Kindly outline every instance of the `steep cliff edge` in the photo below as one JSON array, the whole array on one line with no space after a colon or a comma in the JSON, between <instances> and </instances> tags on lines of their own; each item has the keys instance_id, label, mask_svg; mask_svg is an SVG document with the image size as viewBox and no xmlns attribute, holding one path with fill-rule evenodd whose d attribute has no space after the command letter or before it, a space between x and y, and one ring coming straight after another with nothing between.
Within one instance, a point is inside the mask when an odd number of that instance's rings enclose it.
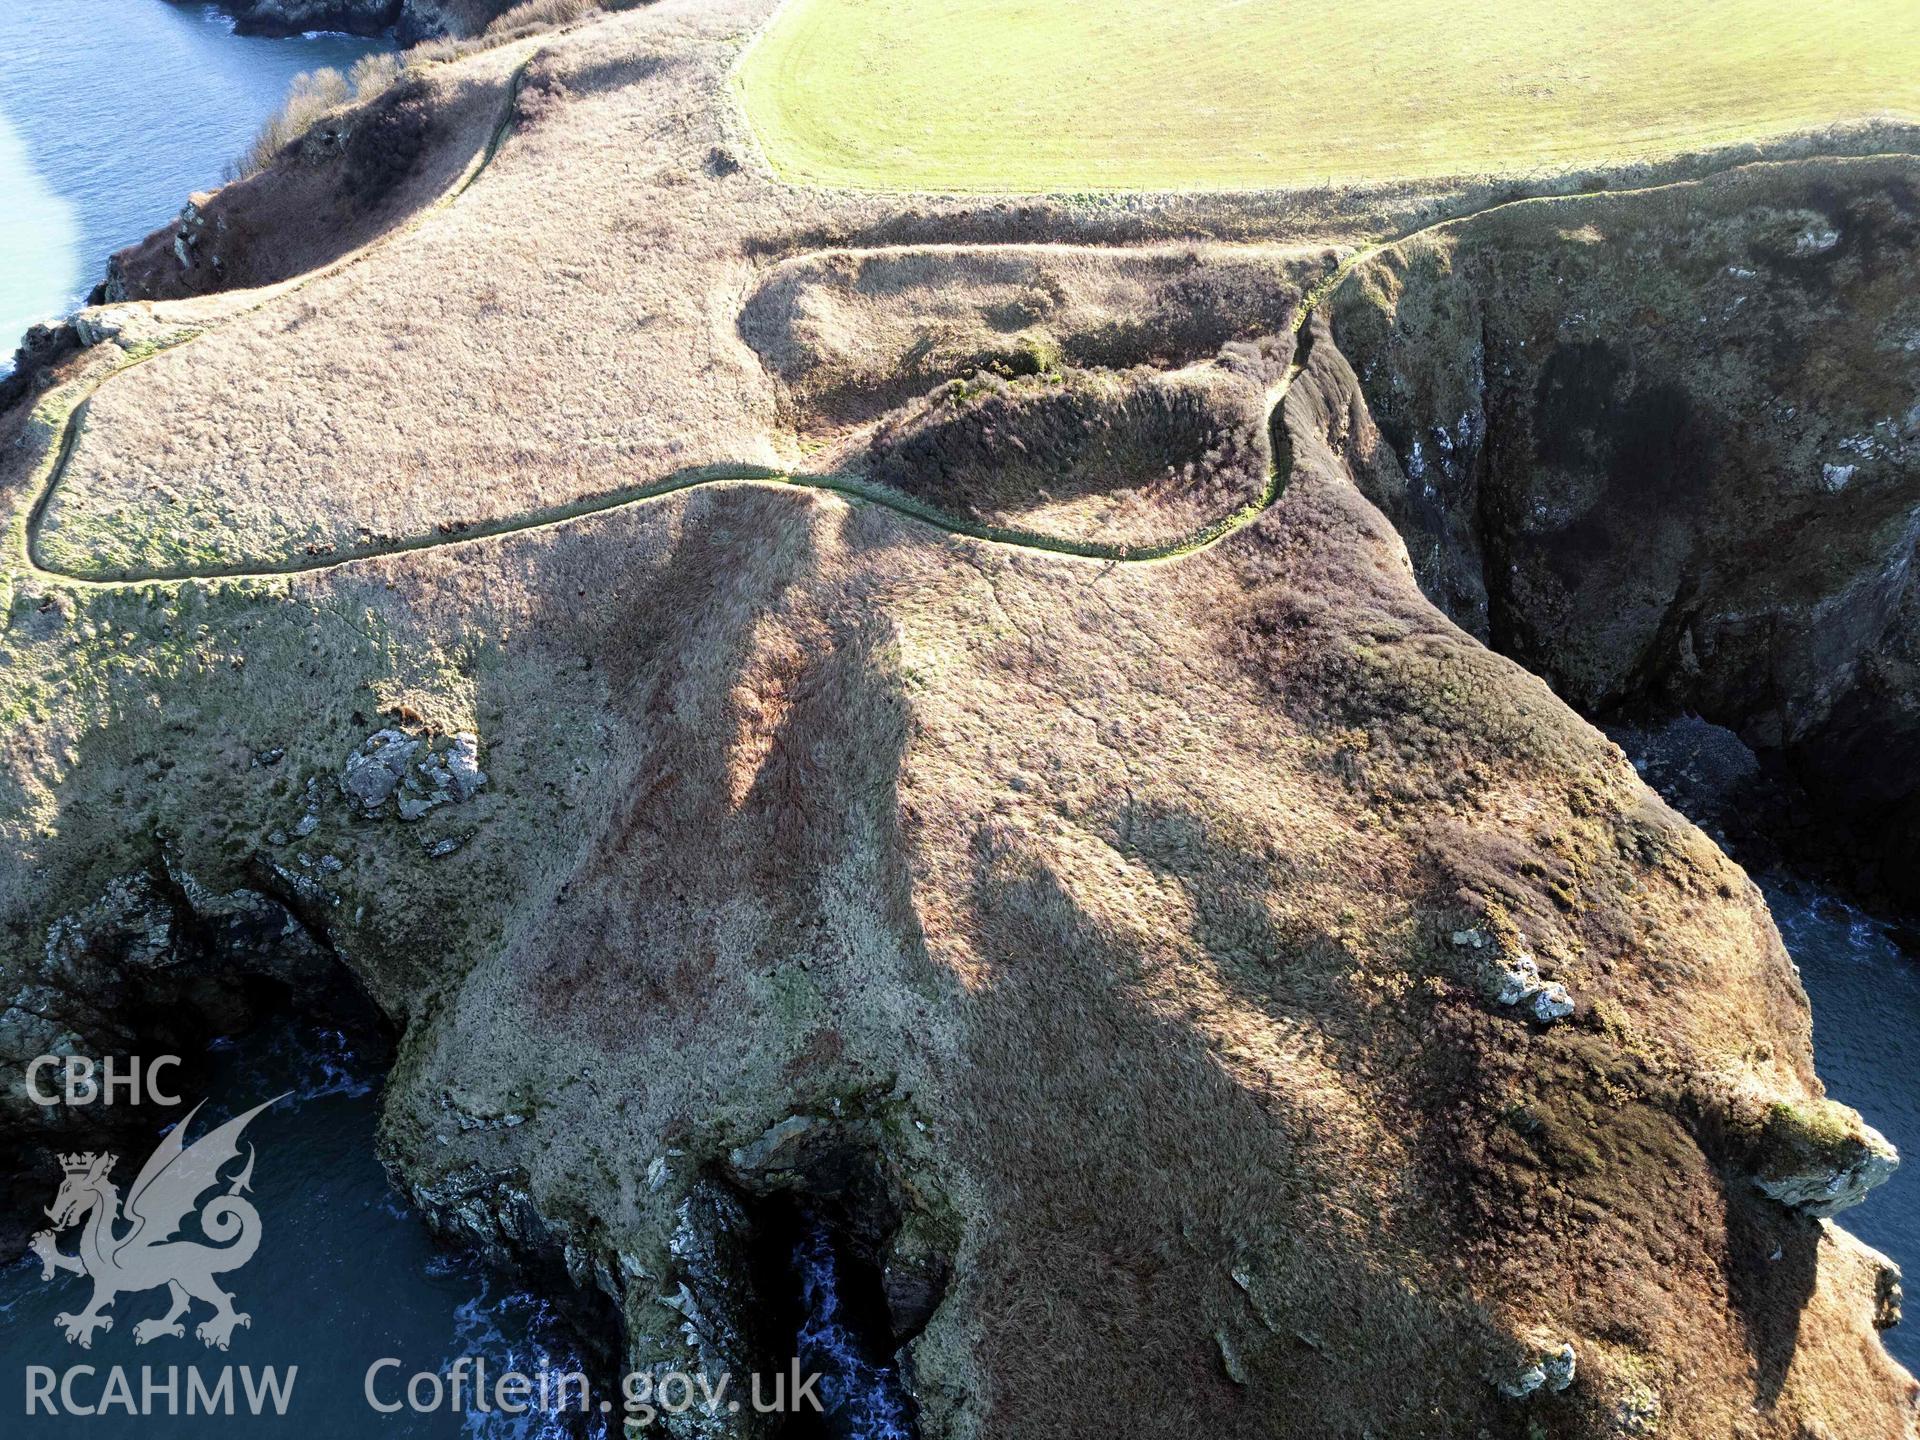
<instances>
[{"instance_id":1,"label":"steep cliff edge","mask_svg":"<svg viewBox=\"0 0 1920 1440\"><path fill-rule=\"evenodd\" d=\"M102 295L106 303L165 300L264 286L321 269L444 199L478 168L510 119L517 68L526 58L523 46L477 55L461 66L415 63L378 96L330 113L283 148L263 170L188 200L176 220L111 256Z\"/></svg>"},{"instance_id":2,"label":"steep cliff edge","mask_svg":"<svg viewBox=\"0 0 1920 1440\"><path fill-rule=\"evenodd\" d=\"M238 33L281 36L318 31L335 31L374 36L391 30L402 45L439 37L472 35L484 29L489 22L512 7L516 0L218 0L219 8L233 17Z\"/></svg>"},{"instance_id":3,"label":"steep cliff edge","mask_svg":"<svg viewBox=\"0 0 1920 1440\"><path fill-rule=\"evenodd\" d=\"M381 1140L396 1177L448 1233L608 1302L634 1369L767 1369L791 1342L757 1255L803 1206L874 1271L926 1437L1435 1435L1915 1440L1915 1384L1880 1347L1892 1272L1825 1217L1865 1198L1895 1157L1814 1074L1806 1000L1756 888L1548 687L1435 609L1372 492L1389 462L1361 384L1310 296L1331 265L1290 207L1243 200L1008 204L792 191L743 162L727 74L767 0L668 0L541 42L488 165L342 262L268 288L119 304L32 410L7 415L0 480L11 523L0 698L19 742L0 751L0 1045L16 1060L54 1043L99 1044L142 1006L190 1007L247 971L302 985L337 961L403 1030ZM1120 497L1133 535L1208 527L1162 556L1065 552ZM1202 374L1204 408L1135 403ZM450 168L454 128L431 125L421 175ZM679 1421L680 1434L757 1436L755 1419ZM1040 508L1047 543L995 532ZM1024 458L989 475L987 439ZM1252 505L1250 455L1273 467Z\"/></svg>"},{"instance_id":4,"label":"steep cliff edge","mask_svg":"<svg viewBox=\"0 0 1920 1440\"><path fill-rule=\"evenodd\" d=\"M1911 902L1919 898L1920 606L1913 566L1920 535L1920 300L1911 281L1920 257L1920 171L1910 159L1753 168L1687 190L1523 203L1421 235L1366 264L1333 301L1336 330L1355 361L1389 447L1365 482L1405 535L1423 585L1459 622L1539 673L1588 714L1634 706L1688 709L1736 730L1757 750L1782 757L1881 866L1863 877Z\"/></svg>"}]
</instances>

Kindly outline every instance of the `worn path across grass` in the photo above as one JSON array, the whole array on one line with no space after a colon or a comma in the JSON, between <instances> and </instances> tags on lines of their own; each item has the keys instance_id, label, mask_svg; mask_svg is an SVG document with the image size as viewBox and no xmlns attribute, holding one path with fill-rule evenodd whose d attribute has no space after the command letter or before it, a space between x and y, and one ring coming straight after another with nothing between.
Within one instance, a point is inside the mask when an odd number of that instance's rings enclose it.
<instances>
[{"instance_id":1,"label":"worn path across grass","mask_svg":"<svg viewBox=\"0 0 1920 1440\"><path fill-rule=\"evenodd\" d=\"M14 528L16 559L24 570L41 578L98 589L206 579L261 579L326 570L365 559L424 550L547 528L697 487L721 485L777 485L823 490L883 506L943 531L988 543L1109 563L1154 563L1211 547L1254 521L1282 496L1287 476L1277 463L1262 494L1240 510L1175 541L1146 547L1084 542L980 523L851 474L786 473L759 465L700 467L599 497L478 524L450 533L433 533L317 555L293 557L278 565L199 566L96 576L59 569L42 562L38 544L40 524L85 423L87 404L93 393L161 350L150 349L89 384L64 413L59 436L30 505ZM1296 335L1359 267L1381 254L1427 235L1506 209L1576 203L1586 197L1555 194L1516 198L1451 216L1354 250L1306 295L1293 320ZM1614 197L1696 186L1714 177L1705 175L1640 189L1607 192ZM1299 369L1297 363L1270 393L1267 418L1269 426ZM454 199L474 183L478 169L456 188ZM1919 158L1902 153L1851 159ZM184 332L175 343L190 343L200 332Z\"/></svg>"},{"instance_id":2,"label":"worn path across grass","mask_svg":"<svg viewBox=\"0 0 1920 1440\"><path fill-rule=\"evenodd\" d=\"M1240 509L1178 539L1153 545L1102 544L990 525L945 510L852 473L817 474L785 473L759 464L719 464L692 468L591 498L483 521L448 532L437 531L304 555L290 555L278 563L201 564L88 573L45 561L39 543L41 525L85 426L90 399L102 386L123 378L145 360L197 338L202 331L183 329L133 352L108 373L51 395L42 407L56 430L26 505L11 525L9 546L19 570L42 579L97 589L207 579L260 579L325 570L357 561L538 530L697 487L719 485L784 485L823 490L886 507L945 532L987 543L1110 563L1153 563L1204 550L1254 521L1278 500L1286 485L1286 459L1279 457L1262 493ZM1578 202L1583 197L1556 193L1510 199L1451 216L1357 248L1324 275L1303 300L1293 319L1296 334L1356 270L1379 254L1422 236L1502 209ZM515 102L533 56L527 55L512 72L501 117L482 153L439 204L454 204L479 180L511 128ZM274 287L254 308L352 264L385 242L381 241L289 285ZM1721 171L1640 189L1607 192L1616 196L1699 185ZM1299 370L1297 363L1268 396L1268 426Z\"/></svg>"},{"instance_id":3,"label":"worn path across grass","mask_svg":"<svg viewBox=\"0 0 1920 1440\"><path fill-rule=\"evenodd\" d=\"M825 490L886 507L945 532L988 543L1110 563L1154 563L1209 548L1254 521L1280 498L1287 478L1278 464L1262 494L1242 509L1178 540L1147 547L1084 542L980 523L851 474L786 473L758 465L710 466L685 471L603 496L474 525L452 533L433 533L312 556L291 557L277 565L200 566L97 576L58 569L43 562L38 547L39 526L84 424L88 398L103 385L123 376L158 350L136 356L90 385L65 414L60 435L29 508L15 528L16 557L23 569L44 579L100 588L207 579L260 579L325 570L379 556L401 554L547 528L697 487L721 485L773 485ZM1374 257L1424 236L1495 212L1522 207L1579 203L1585 197L1554 194L1518 198L1455 215L1359 248L1333 268L1307 295L1295 315L1294 328L1298 334L1353 273ZM1640 189L1607 192L1614 197L1696 186L1714 177L1706 175ZM1269 395L1268 425L1299 369L1296 364ZM1850 159L1920 158L1903 154ZM190 343L199 332L187 332L177 343ZM471 176L459 187L463 191L474 182Z\"/></svg>"}]
</instances>

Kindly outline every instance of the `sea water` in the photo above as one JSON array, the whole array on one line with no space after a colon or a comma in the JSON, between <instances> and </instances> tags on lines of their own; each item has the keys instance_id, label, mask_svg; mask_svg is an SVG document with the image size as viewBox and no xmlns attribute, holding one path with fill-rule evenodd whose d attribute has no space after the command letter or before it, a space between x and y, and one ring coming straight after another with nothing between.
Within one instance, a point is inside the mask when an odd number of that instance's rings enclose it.
<instances>
[{"instance_id":1,"label":"sea water","mask_svg":"<svg viewBox=\"0 0 1920 1440\"><path fill-rule=\"evenodd\" d=\"M420 1216L398 1200L374 1152L379 1078L386 1057L361 1052L338 1031L285 1019L238 1040L216 1042L207 1106L188 1130L188 1144L224 1119L284 1094L245 1129L242 1142L254 1158L247 1193L260 1217L260 1246L249 1263L216 1279L251 1323L234 1331L228 1351L207 1348L193 1330L211 1311L197 1301L184 1319L185 1335L136 1343L134 1325L168 1310L165 1289L120 1295L111 1308L115 1323L85 1350L67 1341L54 1316L84 1309L91 1288L81 1276L60 1272L47 1282L37 1259L20 1258L0 1270L0 1424L4 1435L93 1436L100 1440L199 1440L280 1435L299 1440L589 1440L609 1434L606 1419L555 1404L545 1413L374 1412L366 1398L367 1371L377 1360L398 1359L375 1382L382 1403L394 1403L415 1373L445 1374L464 1356L484 1363L487 1375L592 1373L550 1302L491 1277L475 1260L437 1244ZM61 1374L80 1364L96 1368L73 1392L82 1405L99 1403L109 1367L124 1368L137 1394L143 1367L181 1369L180 1409L186 1408L185 1369L197 1366L211 1387L224 1366L297 1370L285 1416L230 1416L26 1415L27 1366L45 1366ZM122 1154L113 1168L123 1199L160 1133L137 1153ZM63 1176L49 1163L45 1199L51 1202ZM58 1237L62 1252L75 1252L77 1228Z\"/></svg>"},{"instance_id":2,"label":"sea water","mask_svg":"<svg viewBox=\"0 0 1920 1440\"><path fill-rule=\"evenodd\" d=\"M328 34L283 39L235 36L229 19L212 6L155 0L0 0L0 374L26 327L70 313L103 276L108 256L166 223L195 191L211 188L283 100L294 74L328 65L346 71L358 58L388 42Z\"/></svg>"},{"instance_id":3,"label":"sea water","mask_svg":"<svg viewBox=\"0 0 1920 1440\"><path fill-rule=\"evenodd\" d=\"M1817 1065L1832 1097L1854 1107L1897 1146L1905 1160L1903 1168L1858 1207L1839 1215L1837 1223L1899 1263L1909 1278L1909 1296L1920 1296L1920 1181L1920 957L1904 952L1887 926L1816 887L1789 875L1757 876L1811 1001ZM1920 1305L1909 1304L1909 1322L1886 1333L1887 1346L1909 1370L1920 1370Z\"/></svg>"}]
</instances>

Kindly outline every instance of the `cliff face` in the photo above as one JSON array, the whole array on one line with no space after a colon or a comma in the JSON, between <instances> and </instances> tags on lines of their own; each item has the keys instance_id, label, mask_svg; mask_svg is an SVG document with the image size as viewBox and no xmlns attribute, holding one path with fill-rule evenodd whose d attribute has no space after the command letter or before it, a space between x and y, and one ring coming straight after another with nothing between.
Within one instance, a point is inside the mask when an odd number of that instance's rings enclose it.
<instances>
[{"instance_id":1,"label":"cliff face","mask_svg":"<svg viewBox=\"0 0 1920 1440\"><path fill-rule=\"evenodd\" d=\"M514 100L508 67L497 64L463 67L413 66L375 99L331 116L289 144L275 162L259 172L189 200L175 220L111 257L103 293L108 302L167 300L263 286L322 269L438 202L479 164Z\"/></svg>"},{"instance_id":2,"label":"cliff face","mask_svg":"<svg viewBox=\"0 0 1920 1440\"><path fill-rule=\"evenodd\" d=\"M1331 268L1316 216L1244 201L1010 205L792 191L746 163L726 78L764 0L668 1L451 68L515 96L485 163L345 261L281 286L120 305L0 451L0 490L13 521L0 697L20 739L0 755L0 1040L11 1060L201 1000L244 971L292 988L343 964L403 1031L381 1141L399 1180L449 1233L610 1302L633 1369L745 1371L784 1359L763 1254L804 1205L875 1272L927 1437L1323 1435L1914 1440L1914 1385L1880 1347L1891 1269L1824 1219L1887 1177L1892 1153L1814 1074L1806 1001L1756 888L1544 684L1430 604L1378 504L1390 456L1315 289ZM749 1416L677 1421L683 1434L755 1435ZM987 433L1021 462L985 467ZM1250 499L1249 455L1274 467Z\"/></svg>"},{"instance_id":3,"label":"cliff face","mask_svg":"<svg viewBox=\"0 0 1920 1440\"><path fill-rule=\"evenodd\" d=\"M516 0L220 0L220 8L233 16L238 33L281 36L317 31L335 31L372 36L392 31L401 45L438 37L473 35L510 7Z\"/></svg>"},{"instance_id":4,"label":"cliff face","mask_svg":"<svg viewBox=\"0 0 1920 1440\"><path fill-rule=\"evenodd\" d=\"M1423 235L1368 264L1335 301L1336 321L1391 449L1368 484L1406 537L1423 585L1460 623L1528 665L1589 714L1634 704L1687 709L1738 731L1755 749L1779 755L1888 863L1872 880L1915 899L1916 786L1920 784L1920 600L1913 569L1920 528L1920 303L1911 281L1920 247L1920 174L1910 160L1858 161L1809 169L1760 167L1689 191L1522 204Z\"/></svg>"}]
</instances>

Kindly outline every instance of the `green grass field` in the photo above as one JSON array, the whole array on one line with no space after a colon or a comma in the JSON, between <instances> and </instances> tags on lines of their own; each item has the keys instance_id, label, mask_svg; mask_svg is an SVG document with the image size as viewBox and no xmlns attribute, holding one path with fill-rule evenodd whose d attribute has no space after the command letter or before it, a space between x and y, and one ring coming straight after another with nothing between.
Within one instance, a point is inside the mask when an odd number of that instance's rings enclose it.
<instances>
[{"instance_id":1,"label":"green grass field","mask_svg":"<svg viewBox=\"0 0 1920 1440\"><path fill-rule=\"evenodd\" d=\"M789 180L864 187L997 191L1262 187L1528 169L1634 158L1878 115L1920 116L1920 0L1352 0L1340 6L1305 0L792 0L748 52L737 77L749 118L775 168Z\"/></svg>"}]
</instances>

